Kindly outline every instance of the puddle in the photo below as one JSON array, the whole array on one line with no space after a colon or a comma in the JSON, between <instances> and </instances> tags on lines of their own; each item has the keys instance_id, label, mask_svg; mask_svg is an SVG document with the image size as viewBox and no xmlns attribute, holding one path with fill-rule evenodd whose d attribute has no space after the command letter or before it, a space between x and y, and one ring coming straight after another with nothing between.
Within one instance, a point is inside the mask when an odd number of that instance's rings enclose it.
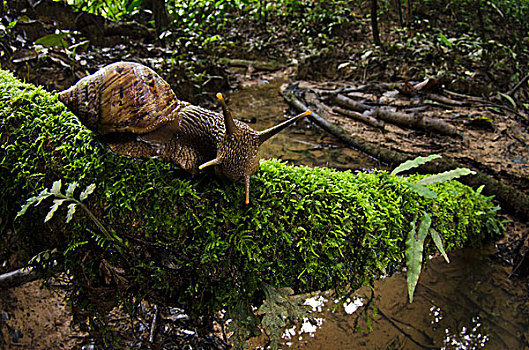
<instances>
[{"instance_id":1,"label":"puddle","mask_svg":"<svg viewBox=\"0 0 529 350\"><path fill-rule=\"evenodd\" d=\"M452 263L448 264L441 258L434 258L422 273L414 297L414 302L409 305L404 274L397 274L389 278L376 282L376 298L374 302L378 309L377 316L371 321L373 330L369 333L365 318L364 307L371 293L369 289L360 289L341 305L327 291L306 301L313 309L313 321L305 320L294 328L285 329L281 349L527 349L529 344L528 306L523 302L527 297L518 281L506 278L511 270L489 259L495 247L454 251L449 254ZM273 138L260 148L262 158L279 158L292 164L314 166L326 166L341 169L361 169L382 168L376 160L341 144L332 137L306 121L301 121ZM230 95L230 105L235 117L257 121L251 126L257 130L262 130L283 120L287 105L279 94L280 81L273 81L269 84L244 89ZM252 348L259 348L259 339L250 342Z\"/></svg>"},{"instance_id":2,"label":"puddle","mask_svg":"<svg viewBox=\"0 0 529 350\"><path fill-rule=\"evenodd\" d=\"M372 332L367 331L364 309L371 294L369 289L363 288L353 294L341 305L333 299L330 292L321 293L307 300L306 304L311 306L313 321L305 320L301 323L284 331L281 349L466 349L527 349L529 332L527 316L528 312L522 285L507 278L510 270L488 258L495 251L493 246L486 249L462 249L449 254L452 263L448 264L440 257L433 258L421 275L412 304L408 302L405 274L398 274L375 283L375 298L373 303L378 308L376 317L372 321ZM372 316L372 307L368 312Z\"/></svg>"}]
</instances>

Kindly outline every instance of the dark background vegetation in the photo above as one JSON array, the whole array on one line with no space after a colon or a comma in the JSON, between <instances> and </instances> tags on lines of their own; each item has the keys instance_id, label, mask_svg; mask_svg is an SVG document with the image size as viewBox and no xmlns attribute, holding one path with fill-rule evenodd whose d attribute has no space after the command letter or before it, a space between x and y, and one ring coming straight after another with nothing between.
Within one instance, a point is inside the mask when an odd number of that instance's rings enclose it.
<instances>
[{"instance_id":1,"label":"dark background vegetation","mask_svg":"<svg viewBox=\"0 0 529 350\"><path fill-rule=\"evenodd\" d=\"M529 5L527 1L479 0L449 1L233 1L139 1L73 1L69 4L50 0L36 1L14 0L3 3L1 35L2 39L0 62L4 68L14 68L20 76L56 89L72 85L79 77L101 65L119 59L141 59L164 74L181 98L196 102L204 91L216 91L229 86L230 78L218 63L219 58L237 58L278 61L289 64L298 63L298 78L353 80L421 80L429 76L445 75L460 83L459 90L481 94L492 90L508 91L526 75L529 49L528 26Z\"/></svg>"}]
</instances>

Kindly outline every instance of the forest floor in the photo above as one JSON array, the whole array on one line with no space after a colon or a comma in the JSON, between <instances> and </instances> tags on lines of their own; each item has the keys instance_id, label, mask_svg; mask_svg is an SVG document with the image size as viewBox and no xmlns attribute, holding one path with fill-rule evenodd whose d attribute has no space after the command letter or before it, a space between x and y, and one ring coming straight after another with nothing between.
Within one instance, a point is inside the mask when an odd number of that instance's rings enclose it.
<instances>
[{"instance_id":1,"label":"forest floor","mask_svg":"<svg viewBox=\"0 0 529 350\"><path fill-rule=\"evenodd\" d=\"M263 28L245 27L232 37L235 43L221 52L204 51L195 55L185 54L184 59L195 63L171 60L173 55L183 48L158 41L142 27L124 27L116 29L117 35L91 38L91 44L84 43L86 35L74 27L75 17L69 8L61 8L62 16L50 17L51 8L43 8L38 11L11 10L1 21L5 26L17 18L18 22L2 39L0 47L0 67L15 72L19 78L43 86L50 91L64 90L82 77L109 63L120 60L139 61L154 68L171 84L179 97L215 109L214 92L240 89L250 85L265 84L278 78L298 85L307 100L319 106L318 112L354 137L414 155L443 154L472 169L479 170L529 195L529 119L526 106L529 102L529 87L527 83L512 93L510 78L514 70L508 65L492 70L491 66L472 58L469 52L459 52L464 58L456 60L436 41L422 37L397 50L391 45L381 48L372 45L368 23L359 19L354 28L344 28L343 40L332 43L337 49L304 50L301 54L287 35L268 36ZM82 344L87 345L88 333L75 322L65 300L66 290L59 285L51 289L43 288L41 282L35 281L12 289L0 291L0 345L6 348L74 348ZM448 135L387 123L381 128L348 118L336 111L335 98L340 93L355 101L391 111L422 115L441 119L457 129L457 135ZM514 218L502 243L517 248L508 252L511 263L515 265L526 255L528 230L521 220ZM116 325L136 329L135 335L144 342L149 337L150 321L131 323L116 310ZM203 338L198 340L192 331L181 333L183 328L170 334L179 333L186 342L205 347L224 347L220 334L217 340ZM437 76L440 86L422 91L418 84L428 81L431 76ZM69 33L36 43L38 39L53 33L58 26ZM388 30L386 39L390 41L404 34ZM145 315L153 316L152 306L145 306ZM161 319L176 319L178 315L166 314ZM429 55L422 54L426 50L431 50Z\"/></svg>"}]
</instances>

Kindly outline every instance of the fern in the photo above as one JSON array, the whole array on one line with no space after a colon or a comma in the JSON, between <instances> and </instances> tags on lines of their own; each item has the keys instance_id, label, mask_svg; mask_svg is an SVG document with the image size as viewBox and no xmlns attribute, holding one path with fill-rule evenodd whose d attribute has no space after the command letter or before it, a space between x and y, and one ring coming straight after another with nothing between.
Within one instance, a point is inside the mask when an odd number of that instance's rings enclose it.
<instances>
[{"instance_id":1,"label":"fern","mask_svg":"<svg viewBox=\"0 0 529 350\"><path fill-rule=\"evenodd\" d=\"M436 199L438 194L434 191L420 184L414 183L406 183L406 185L416 193L423 197L427 199Z\"/></svg>"},{"instance_id":2,"label":"fern","mask_svg":"<svg viewBox=\"0 0 529 350\"><path fill-rule=\"evenodd\" d=\"M65 203L69 203L65 219L65 223L69 223L72 219L77 207L80 207L84 212L94 223L103 234L104 238L94 234L94 239L103 249L108 247L107 241L113 241L121 244L122 240L116 235L109 232L88 208L83 202L88 196L94 192L96 185L92 184L88 185L80 194L77 200L73 195L79 183L75 182L70 183L64 193L61 192L62 184L60 179L52 183L51 189L45 189L36 196L28 198L16 215L15 219L25 214L29 207L34 206L38 206L43 200L52 196L55 198L47 214L44 219L44 223L52 219L59 208Z\"/></svg>"},{"instance_id":3,"label":"fern","mask_svg":"<svg viewBox=\"0 0 529 350\"><path fill-rule=\"evenodd\" d=\"M234 349L241 350L245 348L246 340L254 336L258 336L259 334L258 330L259 320L257 316L251 310L247 302L240 298L235 305L226 316L231 320L227 327L228 332L232 332L232 335L229 340L233 343Z\"/></svg>"},{"instance_id":4,"label":"fern","mask_svg":"<svg viewBox=\"0 0 529 350\"><path fill-rule=\"evenodd\" d=\"M418 232L416 232L416 218L411 224L412 226L407 238L405 254L406 258L407 274L407 286L410 303L413 301L413 296L419 277L421 271L425 238L429 232L436 247L448 263L450 262L443 246L441 237L437 231L431 227L431 216L427 213L423 211L423 217L420 223ZM427 199L437 199L437 193L425 186L428 185L449 181L466 175L475 174L475 172L466 168L459 168L426 177L414 183L405 183L410 189L419 195ZM394 176L401 172L409 170L424 164L432 160L440 158L440 155L431 155L427 157L418 157L412 160L404 162L393 170L390 175ZM483 187L480 187L477 192L480 193Z\"/></svg>"},{"instance_id":5,"label":"fern","mask_svg":"<svg viewBox=\"0 0 529 350\"><path fill-rule=\"evenodd\" d=\"M424 164L432 160L437 159L441 157L440 155L431 155L427 157L422 157L420 156L412 160L407 161L401 164L392 171L390 175L394 176L398 174L399 173L412 169Z\"/></svg>"},{"instance_id":6,"label":"fern","mask_svg":"<svg viewBox=\"0 0 529 350\"><path fill-rule=\"evenodd\" d=\"M426 236L431 224L431 218L428 213L424 213L424 217L420 224L418 232L416 232L415 225L415 219L412 223L412 228L409 233L406 242L407 249L405 250L407 270L407 285L410 304L413 300L413 294L421 271L423 254L424 244Z\"/></svg>"},{"instance_id":7,"label":"fern","mask_svg":"<svg viewBox=\"0 0 529 350\"><path fill-rule=\"evenodd\" d=\"M443 247L441 238L439 234L436 230L431 227L430 226L429 232L435 245L442 255L447 263L450 263L450 261Z\"/></svg>"},{"instance_id":8,"label":"fern","mask_svg":"<svg viewBox=\"0 0 529 350\"><path fill-rule=\"evenodd\" d=\"M453 170L447 171L442 173L429 176L418 181L416 184L421 185L427 185L431 184L440 183L458 178L463 176L475 174L475 172L469 169L465 168L458 168Z\"/></svg>"},{"instance_id":9,"label":"fern","mask_svg":"<svg viewBox=\"0 0 529 350\"><path fill-rule=\"evenodd\" d=\"M273 350L277 349L287 320L294 320L301 319L308 315L308 307L303 304L303 299L299 297L292 297L294 291L290 288L276 288L264 283L264 288L266 299L256 313L259 315L263 315L261 323L270 339L270 348Z\"/></svg>"},{"instance_id":10,"label":"fern","mask_svg":"<svg viewBox=\"0 0 529 350\"><path fill-rule=\"evenodd\" d=\"M76 242L75 242L69 245L67 249L65 250L64 255L66 255L71 252L75 251L76 249L87 244L89 242L85 240L86 241Z\"/></svg>"}]
</instances>

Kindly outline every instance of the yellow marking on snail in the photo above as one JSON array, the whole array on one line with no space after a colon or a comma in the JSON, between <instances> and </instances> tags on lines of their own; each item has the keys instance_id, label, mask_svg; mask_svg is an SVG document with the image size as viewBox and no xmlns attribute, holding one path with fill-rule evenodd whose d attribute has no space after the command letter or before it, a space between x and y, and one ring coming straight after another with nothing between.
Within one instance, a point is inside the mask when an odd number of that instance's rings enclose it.
<instances>
[{"instance_id":1,"label":"yellow marking on snail","mask_svg":"<svg viewBox=\"0 0 529 350\"><path fill-rule=\"evenodd\" d=\"M199 170L201 170L209 166L216 165L220 164L222 162L216 158L203 164L199 166Z\"/></svg>"}]
</instances>

